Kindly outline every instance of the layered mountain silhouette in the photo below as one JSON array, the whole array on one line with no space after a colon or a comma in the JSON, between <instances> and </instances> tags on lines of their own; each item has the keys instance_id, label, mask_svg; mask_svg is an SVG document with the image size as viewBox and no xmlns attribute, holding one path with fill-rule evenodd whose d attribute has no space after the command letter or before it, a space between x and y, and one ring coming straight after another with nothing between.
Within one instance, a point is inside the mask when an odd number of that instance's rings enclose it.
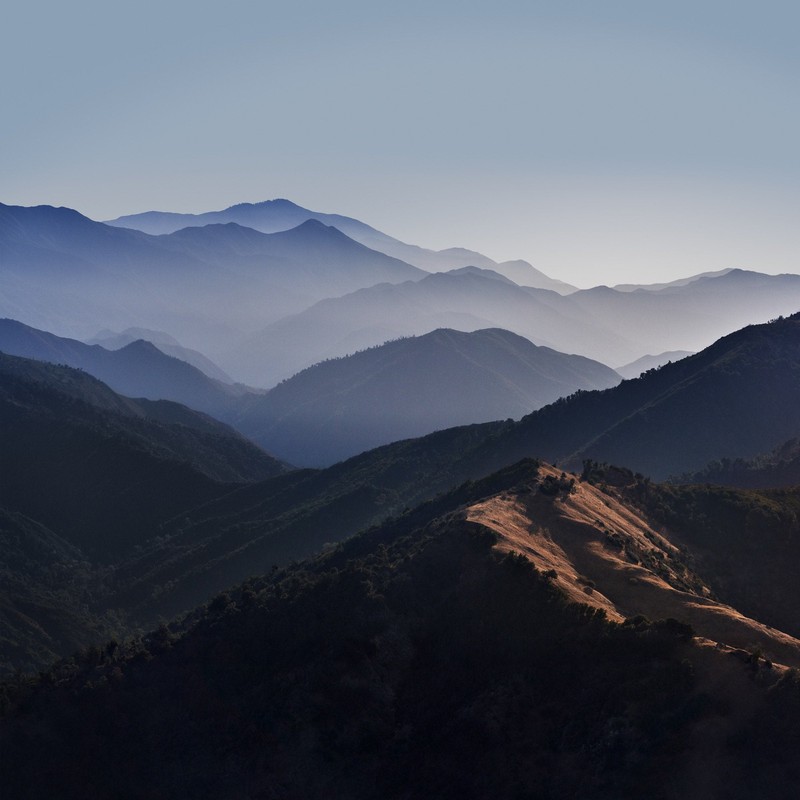
<instances>
[{"instance_id":1,"label":"layered mountain silhouette","mask_svg":"<svg viewBox=\"0 0 800 800\"><path fill-rule=\"evenodd\" d=\"M626 379L639 377L642 373L652 369L656 369L670 362L679 360L694 354L689 351L670 351L654 355L646 355L628 364L616 368L616 372Z\"/></svg>"},{"instance_id":2,"label":"layered mountain silhouette","mask_svg":"<svg viewBox=\"0 0 800 800\"><path fill-rule=\"evenodd\" d=\"M119 332L104 330L87 340L87 344L93 345L97 344L108 350L118 350L138 340L144 340L153 344L164 353L192 365L210 377L228 384L234 383L233 379L210 359L198 351L182 346L175 338L164 332L141 328L132 327Z\"/></svg>"},{"instance_id":3,"label":"layered mountain silhouette","mask_svg":"<svg viewBox=\"0 0 800 800\"><path fill-rule=\"evenodd\" d=\"M153 400L172 400L225 420L236 413L237 401L247 390L215 380L184 361L167 355L150 342L138 339L116 350L109 350L99 345L88 345L76 340L56 336L12 320L0 320L0 351L16 356L40 360L82 369L105 383L116 392L132 397L141 397Z\"/></svg>"},{"instance_id":4,"label":"layered mountain silhouette","mask_svg":"<svg viewBox=\"0 0 800 800\"><path fill-rule=\"evenodd\" d=\"M251 384L267 386L325 358L336 357L401 336L420 335L441 326L467 330L498 326L562 352L576 353L610 365L626 365L647 353L681 350L694 352L748 322L764 322L779 315L793 313L800 305L800 275L770 276L734 270L715 278L705 278L680 286L654 291L620 292L602 286L563 297L553 292L520 287L497 279L498 273L473 269L430 275L419 281L374 286L341 297L324 300L299 313L274 322L228 355L228 363Z\"/></svg>"},{"instance_id":5,"label":"layered mountain silhouette","mask_svg":"<svg viewBox=\"0 0 800 800\"><path fill-rule=\"evenodd\" d=\"M438 480L454 482L484 475L522 457L540 457L578 469L585 459L623 463L657 480L704 468L711 460L724 458L749 458L777 447L800 431L800 314L770 323L750 326L725 337L703 351L602 391L578 391L522 418L519 422L507 421L456 428L376 449L345 462L343 469L358 469L379 486L384 469L396 458L423 466L435 454L431 492L442 487ZM413 497L414 501L424 499L424 493Z\"/></svg>"},{"instance_id":6,"label":"layered mountain silhouette","mask_svg":"<svg viewBox=\"0 0 800 800\"><path fill-rule=\"evenodd\" d=\"M165 330L193 348L212 353L278 316L301 309L324 297L335 296L383 281L401 281L424 276L423 271L357 243L336 230L311 219L294 230L269 236L231 223L159 237L94 222L72 210L45 206L29 208L0 205L0 253L5 271L0 313L48 329L63 331L85 339L99 329L137 326Z\"/></svg>"},{"instance_id":7,"label":"layered mountain silhouette","mask_svg":"<svg viewBox=\"0 0 800 800\"><path fill-rule=\"evenodd\" d=\"M580 389L607 388L619 382L619 375L604 365L579 356L566 355L545 347L538 347L522 337L500 329L479 330L470 334L442 328L424 336L401 339L339 359L327 361L306 369L260 397L252 397L244 414L235 421L238 429L285 460L298 465L323 466L376 446L462 424L520 417L556 399Z\"/></svg>"},{"instance_id":8,"label":"layered mountain silhouette","mask_svg":"<svg viewBox=\"0 0 800 800\"><path fill-rule=\"evenodd\" d=\"M218 483L219 470L243 469L219 435L207 440L184 428L190 418L197 424L215 424L171 403L138 404L118 396L81 372L8 357L3 457L4 491L0 503L34 542L52 533L71 547L117 563L111 588L101 581L96 566L79 573L88 593L97 599L97 610L82 630L101 630L104 613L146 624L173 615L246 576L303 557L465 481L478 479L526 454L553 451L560 461L607 460L625 449L634 468L658 476L677 472L696 459L720 458L722 451L766 450L771 437L784 442L786 430L798 428L796 360L799 318L743 329L701 353L605 391L581 392L521 419L458 427L380 447L322 471L298 470L239 487ZM736 594L744 613L788 629L787 619L772 616L756 596ZM678 523L686 514L669 514L675 495L653 495L652 513L688 536ZM731 505L719 508L719 536L730 526ZM719 576L709 583L718 593L728 586L720 562ZM635 503L647 497L649 482L630 478L639 488ZM760 512L745 515L755 526L771 524ZM695 538L709 528L699 516ZM59 562L69 575L76 559ZM752 541L753 532L744 526L742 542Z\"/></svg>"},{"instance_id":9,"label":"layered mountain silhouette","mask_svg":"<svg viewBox=\"0 0 800 800\"><path fill-rule=\"evenodd\" d=\"M795 312L800 305L800 275L769 276L734 268L652 287L595 288L567 294L519 285L524 275L487 260L466 257L456 262L455 273L431 273L358 242L339 230L290 208L287 219L302 220L296 228L266 234L233 222L216 222L156 236L92 221L68 208L0 206L0 254L5 269L0 314L64 335L86 340L99 329L144 328L164 331L189 348L206 354L235 380L266 388L323 359L346 355L392 338L423 334L442 327L469 330L498 326L560 351L579 354L613 366L626 365L648 353L682 350L696 352L733 329ZM265 209L253 208L255 218Z\"/></svg>"},{"instance_id":10,"label":"layered mountain silhouette","mask_svg":"<svg viewBox=\"0 0 800 800\"><path fill-rule=\"evenodd\" d=\"M470 250L425 251L345 217L318 215L283 200L194 216L150 214L104 226L67 209L0 207L0 313L77 337L102 332L103 348L0 319L0 352L0 367L0 676L0 786L13 797L307 798L569 798L714 797L782 800L795 794L800 708L800 491L797 487L800 416L800 276L725 270L652 286L559 288L523 261L498 264ZM319 464L362 451L325 469L293 469L223 423L189 406L232 420L255 438ZM269 388L252 393L227 376ZM587 355L623 368L628 381Z\"/></svg>"},{"instance_id":11,"label":"layered mountain silhouette","mask_svg":"<svg viewBox=\"0 0 800 800\"><path fill-rule=\"evenodd\" d=\"M575 287L549 277L526 262L521 260L498 263L479 253L462 248L453 248L435 251L402 242L354 218L312 211L299 206L286 199L276 199L253 204L247 203L235 205L223 210L197 214L182 214L152 211L121 217L108 221L109 225L142 231L153 234L173 233L183 228L233 223L267 233L274 233L296 227L309 220L315 220L338 229L357 242L430 272L446 271L465 266L473 266L494 269L520 285L549 289L563 293L574 291Z\"/></svg>"},{"instance_id":12,"label":"layered mountain silhouette","mask_svg":"<svg viewBox=\"0 0 800 800\"><path fill-rule=\"evenodd\" d=\"M637 353L636 346L616 335L612 329L602 326L567 298L550 291L525 289L492 271L462 268L453 272L432 274L420 280L393 285L381 284L340 297L321 301L304 311L276 321L226 355L227 361L246 382L261 386L268 386L324 359L338 357L397 338L424 334L441 327L467 331L496 327L509 330L538 344L568 353L578 352L605 363L596 353Z\"/></svg>"},{"instance_id":13,"label":"layered mountain silhouette","mask_svg":"<svg viewBox=\"0 0 800 800\"><path fill-rule=\"evenodd\" d=\"M697 796L698 780L707 796L784 798L792 781L800 699L792 666L800 663L800 641L708 595L719 574L707 564L708 578L692 567L693 551L641 507L650 489L625 470L570 478L545 465L527 460L474 484L464 485L301 565L251 578L174 624L132 641L108 640L44 671L35 683L10 687L0 728L0 780L15 796L111 797L122 781L142 795L211 798L280 792L288 796L374 798L453 796L468 798L530 796L616 798ZM705 518L707 531L724 532L724 513ZM759 501L742 493L738 499L754 511ZM745 529L732 534L734 548L746 542Z\"/></svg>"}]
</instances>

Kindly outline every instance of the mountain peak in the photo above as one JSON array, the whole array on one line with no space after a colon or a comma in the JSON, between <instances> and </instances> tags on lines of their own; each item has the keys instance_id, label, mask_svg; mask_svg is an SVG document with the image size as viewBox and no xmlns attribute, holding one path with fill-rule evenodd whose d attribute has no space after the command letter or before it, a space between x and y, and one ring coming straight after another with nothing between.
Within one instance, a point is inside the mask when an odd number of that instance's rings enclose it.
<instances>
[{"instance_id":1,"label":"mountain peak","mask_svg":"<svg viewBox=\"0 0 800 800\"><path fill-rule=\"evenodd\" d=\"M257 209L262 210L269 209L306 211L308 210L285 198L276 198L269 200L261 201L254 203L241 203L235 204L225 209L227 211L250 209Z\"/></svg>"}]
</instances>

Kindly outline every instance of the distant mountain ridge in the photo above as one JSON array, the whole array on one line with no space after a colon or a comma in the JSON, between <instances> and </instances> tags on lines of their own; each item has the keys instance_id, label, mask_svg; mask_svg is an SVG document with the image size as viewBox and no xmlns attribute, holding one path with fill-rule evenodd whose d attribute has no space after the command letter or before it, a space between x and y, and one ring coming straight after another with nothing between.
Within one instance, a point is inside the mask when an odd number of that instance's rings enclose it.
<instances>
[{"instance_id":1,"label":"distant mountain ridge","mask_svg":"<svg viewBox=\"0 0 800 800\"><path fill-rule=\"evenodd\" d=\"M424 335L392 341L371 349L310 367L270 390L267 394L250 400L247 410L236 421L237 428L285 460L303 466L324 466L376 446L457 425L521 416L575 390L605 388L618 384L619 376L606 366L582 357L567 355L536 345L513 333L496 328L467 333L443 328Z\"/></svg>"},{"instance_id":2,"label":"distant mountain ridge","mask_svg":"<svg viewBox=\"0 0 800 800\"><path fill-rule=\"evenodd\" d=\"M322 359L343 356L400 336L419 335L443 327L467 331L496 326L562 352L578 354L613 366L630 363L646 354L680 350L696 352L732 330L794 312L800 307L800 275L765 275L733 268L648 287L623 287L626 291L600 286L563 295L555 291L518 285L525 275L506 273L501 282L502 265L472 257L437 266L457 270L431 273L360 243L321 220L304 218L297 227L268 235L234 222L219 222L156 236L94 222L69 209L0 206L0 258L3 264L0 313L40 328L84 340L100 329L144 328L165 331L192 350L204 353L234 379L265 389ZM308 216L305 210L286 201L277 204L284 223ZM249 220L276 213L269 203L237 208ZM350 232L369 228L355 221Z\"/></svg>"},{"instance_id":3,"label":"distant mountain ridge","mask_svg":"<svg viewBox=\"0 0 800 800\"><path fill-rule=\"evenodd\" d=\"M430 274L421 280L396 284L381 284L338 297L326 299L298 313L273 322L227 355L229 362L249 384L269 385L321 360L344 355L400 336L421 335L442 326L468 331L498 326L561 352L579 354L610 365L628 364L648 353L681 350L695 352L746 323L759 323L800 309L800 275L766 275L738 270L660 290L621 292L605 287L577 291L567 296L498 280L496 274L472 267L452 272Z\"/></svg>"},{"instance_id":4,"label":"distant mountain ridge","mask_svg":"<svg viewBox=\"0 0 800 800\"><path fill-rule=\"evenodd\" d=\"M616 370L624 379L630 379L638 377L644 372L650 369L656 369L667 363L685 358L693 354L691 351L669 351L655 355L646 355L628 364L616 368Z\"/></svg>"},{"instance_id":5,"label":"distant mountain ridge","mask_svg":"<svg viewBox=\"0 0 800 800\"><path fill-rule=\"evenodd\" d=\"M225 344L237 342L244 333L256 331L270 320L304 308L316 301L384 281L400 281L424 277L424 271L351 240L341 232L312 219L295 229L268 235L233 224L194 229L167 236L156 236L94 222L69 208L0 206L0 258L3 264L3 286L0 295L0 314L51 330L67 331L77 338L87 338L100 328L141 327L164 330L194 348L214 356Z\"/></svg>"},{"instance_id":6,"label":"distant mountain ridge","mask_svg":"<svg viewBox=\"0 0 800 800\"><path fill-rule=\"evenodd\" d=\"M186 362L192 365L211 378L230 384L234 383L233 379L212 361L201 353L195 350L184 347L171 336L163 332L141 328L131 327L119 332L112 331L105 329L89 339L84 341L88 344L93 345L97 344L109 350L118 350L138 340L146 340L153 344L165 354Z\"/></svg>"},{"instance_id":7,"label":"distant mountain ridge","mask_svg":"<svg viewBox=\"0 0 800 800\"><path fill-rule=\"evenodd\" d=\"M336 228L357 241L369 247L431 272L444 271L466 266L494 269L519 284L569 293L577 288L564 282L550 278L526 262L520 260L499 263L479 253L462 248L451 248L439 251L430 250L399 241L354 218L341 215L310 211L284 198L255 203L241 203L223 210L196 214L181 214L153 211L124 216L106 222L110 225L134 229L154 234L172 233L184 228L231 222L266 233L273 233L295 227L309 220L316 220Z\"/></svg>"},{"instance_id":8,"label":"distant mountain ridge","mask_svg":"<svg viewBox=\"0 0 800 800\"><path fill-rule=\"evenodd\" d=\"M14 320L0 319L0 351L16 356L35 359L82 369L110 386L115 391L126 396L172 400L221 418L230 418L232 404L244 393L244 389L219 382L187 363L164 353L150 342L138 339L117 350L108 350L99 345L89 345L32 328Z\"/></svg>"}]
</instances>

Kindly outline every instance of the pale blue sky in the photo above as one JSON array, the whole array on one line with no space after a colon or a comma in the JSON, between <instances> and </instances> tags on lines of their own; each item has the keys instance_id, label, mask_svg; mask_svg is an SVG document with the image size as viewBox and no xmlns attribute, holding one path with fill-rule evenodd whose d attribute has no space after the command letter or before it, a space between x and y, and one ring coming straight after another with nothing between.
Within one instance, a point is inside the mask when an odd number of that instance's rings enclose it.
<instances>
[{"instance_id":1,"label":"pale blue sky","mask_svg":"<svg viewBox=\"0 0 800 800\"><path fill-rule=\"evenodd\" d=\"M69 205L97 219L150 209L200 211L283 196L312 209L353 215L397 237L430 247L469 246L498 259L525 258L550 275L580 284L662 280L735 265L767 272L800 272L800 101L800 4L793 2L649 2L645 0L553 0L549 2L245 2L28 2L6 8L0 32L0 136L0 202Z\"/></svg>"}]
</instances>

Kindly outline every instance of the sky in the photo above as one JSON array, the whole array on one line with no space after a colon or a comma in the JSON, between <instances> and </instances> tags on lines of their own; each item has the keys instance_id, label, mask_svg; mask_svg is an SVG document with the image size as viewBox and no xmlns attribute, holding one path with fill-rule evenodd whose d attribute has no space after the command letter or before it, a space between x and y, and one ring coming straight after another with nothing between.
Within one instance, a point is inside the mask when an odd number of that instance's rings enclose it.
<instances>
[{"instance_id":1,"label":"sky","mask_svg":"<svg viewBox=\"0 0 800 800\"><path fill-rule=\"evenodd\" d=\"M354 216L400 239L432 248L467 246L498 260L524 258L549 275L579 285L657 282L735 266L769 273L800 272L800 47L800 2L584 0L395 3L342 0L151 2L18 0L4 9L0 42L0 203L68 205L98 220L154 209L197 213L281 196L314 210Z\"/></svg>"}]
</instances>

